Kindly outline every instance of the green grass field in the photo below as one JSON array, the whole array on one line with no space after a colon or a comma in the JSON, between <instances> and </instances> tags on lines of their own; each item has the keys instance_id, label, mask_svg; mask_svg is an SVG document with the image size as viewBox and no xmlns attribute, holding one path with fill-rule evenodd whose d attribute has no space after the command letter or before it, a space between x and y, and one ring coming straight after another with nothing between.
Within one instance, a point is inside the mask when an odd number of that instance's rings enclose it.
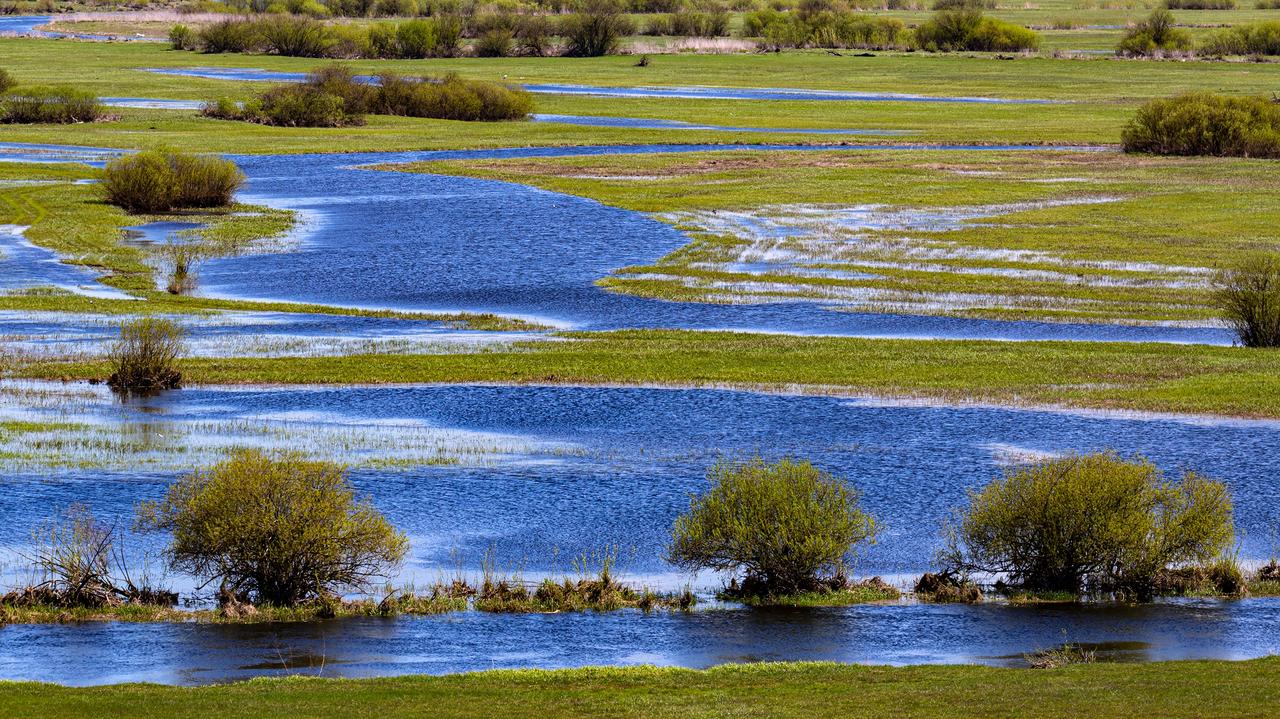
<instances>
[{"instance_id":1,"label":"green grass field","mask_svg":"<svg viewBox=\"0 0 1280 719\"><path fill-rule=\"evenodd\" d=\"M1090 408L1216 414L1245 417L1280 417L1280 353L1220 347L1117 343L888 340L662 331L569 334L577 341L520 343L515 349L454 355L381 355L371 357L247 358L189 360L183 364L184 377L193 384L256 383L279 384L422 383L604 384L733 387L1024 405L1061 405ZM51 379L105 378L110 370L103 362L45 362L28 364L17 371L20 376Z\"/></svg>"},{"instance_id":2,"label":"green grass field","mask_svg":"<svg viewBox=\"0 0 1280 719\"><path fill-rule=\"evenodd\" d=\"M125 685L80 689L37 684L0 684L0 714L16 719L96 716L100 718L186 717L220 719L282 717L541 717L549 719L599 717L661 718L672 717L912 717L948 719L963 717L1078 717L1083 712L1098 719L1141 716L1214 718L1271 716L1280 696L1280 661L1272 658L1245 662L1192 662L1079 665L1050 670L1004 669L967 666L926 666L899 668L821 664L727 665L703 671L646 667L537 671L502 671L448 676L347 680L288 678L195 688Z\"/></svg>"}]
</instances>

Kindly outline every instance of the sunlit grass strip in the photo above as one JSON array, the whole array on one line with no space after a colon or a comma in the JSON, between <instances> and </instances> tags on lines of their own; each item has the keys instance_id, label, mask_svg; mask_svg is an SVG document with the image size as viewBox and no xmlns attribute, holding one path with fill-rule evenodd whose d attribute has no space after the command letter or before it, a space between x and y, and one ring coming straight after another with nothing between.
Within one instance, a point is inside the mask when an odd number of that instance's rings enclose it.
<instances>
[{"instance_id":1,"label":"sunlit grass strip","mask_svg":"<svg viewBox=\"0 0 1280 719\"><path fill-rule=\"evenodd\" d=\"M1052 670L1006 669L969 666L880 667L823 663L733 664L702 670L650 667L501 671L444 676L341 680L294 677L194 688L134 684L91 688L67 688L35 683L0 684L0 713L9 716L84 717L184 716L192 719L213 718L392 716L441 718L476 717L677 717L769 716L780 719L825 716L980 717L1005 714L1034 718L1072 716L1085 706L1091 719L1130 718L1138 706L1145 715L1178 718L1267 716L1280 698L1280 658L1242 662L1196 661L1138 664L1079 664Z\"/></svg>"},{"instance_id":2,"label":"sunlit grass strip","mask_svg":"<svg viewBox=\"0 0 1280 719\"><path fill-rule=\"evenodd\" d=\"M944 341L781 336L720 332L663 331L625 331L605 333L566 333L573 342L518 343L511 348L481 354L215 359L188 360L182 368L192 384L233 383L334 384L430 383L601 384L732 387L1032 406L1040 405L1271 418L1280 417L1280 352L1225 347L1127 343ZM19 374L32 378L105 378L108 366L99 362L37 362L20 367Z\"/></svg>"}]
</instances>

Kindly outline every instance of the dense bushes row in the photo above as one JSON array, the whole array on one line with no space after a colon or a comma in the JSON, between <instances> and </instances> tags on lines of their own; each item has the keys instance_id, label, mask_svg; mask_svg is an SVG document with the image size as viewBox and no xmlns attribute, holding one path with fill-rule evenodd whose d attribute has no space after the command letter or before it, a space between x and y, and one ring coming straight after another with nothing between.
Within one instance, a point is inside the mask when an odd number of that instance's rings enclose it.
<instances>
[{"instance_id":1,"label":"dense bushes row","mask_svg":"<svg viewBox=\"0 0 1280 719\"><path fill-rule=\"evenodd\" d=\"M1249 55L1264 56L1280 55L1280 22L1270 21L1239 25L1222 29L1211 34L1195 48L1189 33L1175 26L1175 18L1169 10L1161 8L1153 12L1149 17L1127 29L1117 48L1118 55L1134 57L1174 55L1189 53L1194 49L1201 54L1213 56Z\"/></svg>"},{"instance_id":2,"label":"dense bushes row","mask_svg":"<svg viewBox=\"0 0 1280 719\"><path fill-rule=\"evenodd\" d=\"M95 94L65 86L30 86L13 89L0 96L0 123L50 123L63 124L94 121L103 114Z\"/></svg>"},{"instance_id":3,"label":"dense bushes row","mask_svg":"<svg viewBox=\"0 0 1280 719\"><path fill-rule=\"evenodd\" d=\"M174 49L219 53L266 53L302 57L409 59L455 57L463 54L463 38L474 37L473 52L479 56L544 55L553 51L552 36L564 37L564 54L575 56L595 56L616 52L622 38L635 31L631 19L622 13L616 0L587 0L582 11L554 20L542 15L490 15L473 17L467 24L455 16L414 19L397 24L378 23L368 27L325 23L311 18L282 15L222 20L196 31L180 24L171 30L169 39Z\"/></svg>"},{"instance_id":4,"label":"dense bushes row","mask_svg":"<svg viewBox=\"0 0 1280 719\"><path fill-rule=\"evenodd\" d=\"M1007 473L969 496L969 506L944 525L943 582L964 586L974 574L1000 577L1003 583L1020 590L1119 595L1147 599L1166 585L1170 574L1218 563L1234 541L1232 503L1225 484L1188 472L1175 481L1144 460L1127 461L1112 452L1052 459ZM718 465L712 470L710 491L692 499L688 511L676 519L666 558L686 570L712 570L744 574L741 587L749 594L772 596L819 591L843 573L852 552L875 538L876 522L858 507L858 492L841 480L804 463L786 461L769 466L757 460L741 465ZM1230 585L1227 591L1240 591L1243 580Z\"/></svg>"},{"instance_id":5,"label":"dense bushes row","mask_svg":"<svg viewBox=\"0 0 1280 719\"><path fill-rule=\"evenodd\" d=\"M644 35L659 36L702 37L720 37L729 35L730 15L722 8L714 8L707 11L683 9L673 13L660 14L650 18L642 31Z\"/></svg>"},{"instance_id":6,"label":"dense bushes row","mask_svg":"<svg viewBox=\"0 0 1280 719\"><path fill-rule=\"evenodd\" d=\"M1237 5L1235 0L1165 0L1164 7L1168 9L1187 10L1220 10L1235 9Z\"/></svg>"},{"instance_id":7,"label":"dense bushes row","mask_svg":"<svg viewBox=\"0 0 1280 719\"><path fill-rule=\"evenodd\" d=\"M0 68L0 123L51 123L62 124L95 121L101 114L101 108L94 94L64 86L45 87L41 86L17 87L16 79L6 71Z\"/></svg>"},{"instance_id":8,"label":"dense bushes row","mask_svg":"<svg viewBox=\"0 0 1280 719\"><path fill-rule=\"evenodd\" d=\"M1143 105L1122 132L1122 142L1125 152L1140 152L1167 155L1193 155L1280 158L1280 104L1263 97L1230 97L1201 93L1190 93L1167 99L1154 100Z\"/></svg>"},{"instance_id":9,"label":"dense bushes row","mask_svg":"<svg viewBox=\"0 0 1280 719\"><path fill-rule=\"evenodd\" d=\"M129 211L141 213L163 212L177 209L218 207L230 204L233 194L244 182L244 176L233 162L216 157L160 150L149 150L117 158L107 165L102 183L108 201Z\"/></svg>"},{"instance_id":10,"label":"dense bushes row","mask_svg":"<svg viewBox=\"0 0 1280 719\"><path fill-rule=\"evenodd\" d=\"M979 8L968 7L959 9L940 11L916 30L916 41L922 49L933 51L954 51L958 50L1004 52L1034 50L1039 47L1039 35L1030 29L985 16Z\"/></svg>"},{"instance_id":11,"label":"dense bushes row","mask_svg":"<svg viewBox=\"0 0 1280 719\"><path fill-rule=\"evenodd\" d=\"M746 15L742 35L760 38L764 46L771 49L806 47L888 49L922 49L930 51L975 51L1008 52L1033 50L1039 47L1039 37L1033 30L985 16L980 8L972 5L972 0L960 7L941 9L912 33L899 19L858 14L838 9L812 12L764 10Z\"/></svg>"},{"instance_id":12,"label":"dense bushes row","mask_svg":"<svg viewBox=\"0 0 1280 719\"><path fill-rule=\"evenodd\" d=\"M1212 576L1219 591L1243 593L1245 584L1238 566L1226 554L1234 540L1233 507L1226 485L1190 472L1172 480L1150 463L1108 452L1055 458L1008 472L969 496L969 506L944 525L943 574L930 576L928 592L941 597L944 586L971 587L974 574L998 576L1003 584L1019 591L1047 591L1146 599L1161 591L1189 591L1185 577ZM217 585L224 608L251 602L291 607L348 590L366 591L401 564L408 550L407 538L351 486L344 467L291 454L273 456L242 449L211 468L179 478L160 501L141 504L136 525L144 531L162 530L172 535L166 554L170 567ZM728 589L744 600L777 598L850 587L846 572L854 552L876 538L876 521L859 507L859 492L845 481L804 462L785 460L769 465L758 459L743 463L720 463L711 469L709 490L690 499L689 509L675 519L664 557L683 570L721 570L734 578ZM64 566L94 563L92 577L109 590L103 547L112 545L105 532L54 534ZM610 558L602 562L601 581L609 585ZM82 527L89 514L73 515ZM486 573L485 587L498 581Z\"/></svg>"},{"instance_id":13,"label":"dense bushes row","mask_svg":"<svg viewBox=\"0 0 1280 719\"><path fill-rule=\"evenodd\" d=\"M1202 44L1200 50L1204 54L1218 56L1239 55L1237 56L1253 55L1280 56L1280 21L1268 21L1256 23L1240 25L1220 30L1210 35Z\"/></svg>"},{"instance_id":14,"label":"dense bushes row","mask_svg":"<svg viewBox=\"0 0 1280 719\"><path fill-rule=\"evenodd\" d=\"M746 15L742 36L760 38L762 45L770 50L810 47L888 49L910 49L915 46L912 34L899 19L861 15L848 12L823 12L811 14L765 10Z\"/></svg>"},{"instance_id":15,"label":"dense bushes row","mask_svg":"<svg viewBox=\"0 0 1280 719\"><path fill-rule=\"evenodd\" d=\"M304 83L278 85L268 89L242 106L228 100L207 103L203 111L205 115L220 119L240 120L287 127L337 127L362 124L365 113L467 121L495 121L524 119L532 109L532 97L525 91L490 82L468 80L452 75L439 79L403 77L390 73L383 73L373 82L361 82L345 67L334 65L311 73Z\"/></svg>"}]
</instances>

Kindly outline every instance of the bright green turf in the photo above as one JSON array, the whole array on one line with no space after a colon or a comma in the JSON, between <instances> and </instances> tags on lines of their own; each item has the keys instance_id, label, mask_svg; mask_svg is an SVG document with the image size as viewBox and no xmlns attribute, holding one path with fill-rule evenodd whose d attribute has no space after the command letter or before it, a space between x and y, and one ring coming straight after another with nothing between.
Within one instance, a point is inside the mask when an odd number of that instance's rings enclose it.
<instances>
[{"instance_id":1,"label":"bright green turf","mask_svg":"<svg viewBox=\"0 0 1280 719\"><path fill-rule=\"evenodd\" d=\"M595 668L561 671L503 671L435 677L411 677L359 680L283 679L194 688L129 685L76 689L37 684L0 684L0 715L18 718L94 717L98 719L160 717L235 719L289 718L536 717L543 719L615 717L633 718L766 717L809 719L816 717L1015 717L1026 719L1053 717L1127 718L1137 716L1214 718L1271 716L1280 696L1280 660L1272 658L1245 662L1191 662L1075 665L1053 670L1006 669L966 666L875 667L828 664L766 664L728 665L702 671L667 668Z\"/></svg>"},{"instance_id":2,"label":"bright green turf","mask_svg":"<svg viewBox=\"0 0 1280 719\"><path fill-rule=\"evenodd\" d=\"M189 360L183 364L184 378L191 383L260 383L311 384L469 382L731 386L1017 404L1048 404L1161 412L1206 413L1247 417L1280 417L1280 351L1220 347L1113 343L883 340L665 331L567 334L578 342L528 342L511 349L459 355L381 355L374 357L246 358ZM48 378L101 378L110 373L106 363L50 362L20 367L21 376Z\"/></svg>"}]
</instances>

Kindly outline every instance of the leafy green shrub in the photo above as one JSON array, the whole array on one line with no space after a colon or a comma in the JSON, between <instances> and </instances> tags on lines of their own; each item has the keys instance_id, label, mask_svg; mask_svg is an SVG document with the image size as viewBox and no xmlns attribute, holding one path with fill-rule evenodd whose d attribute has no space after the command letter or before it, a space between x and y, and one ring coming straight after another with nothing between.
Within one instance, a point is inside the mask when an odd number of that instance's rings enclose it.
<instances>
[{"instance_id":1,"label":"leafy green shrub","mask_svg":"<svg viewBox=\"0 0 1280 719\"><path fill-rule=\"evenodd\" d=\"M262 50L263 42L259 27L255 22L236 19L228 19L203 27L198 34L199 47L205 53L244 53Z\"/></svg>"},{"instance_id":2,"label":"leafy green shrub","mask_svg":"<svg viewBox=\"0 0 1280 719\"><path fill-rule=\"evenodd\" d=\"M914 49L914 38L901 21L895 18L862 15L848 12L819 14L806 19L797 13L782 13L771 9L748 14L744 21L743 37L761 37L763 47L773 50L788 48L813 47L885 49Z\"/></svg>"},{"instance_id":3,"label":"leafy green shrub","mask_svg":"<svg viewBox=\"0 0 1280 719\"><path fill-rule=\"evenodd\" d=\"M512 31L503 29L491 29L477 39L474 45L474 54L479 57L505 57L512 54L514 36Z\"/></svg>"},{"instance_id":4,"label":"leafy green shrub","mask_svg":"<svg viewBox=\"0 0 1280 719\"><path fill-rule=\"evenodd\" d=\"M1190 155L1280 158L1280 105L1260 97L1227 97L1201 93L1190 93L1167 99L1153 100L1143 105L1122 131L1122 143L1124 151L1168 155Z\"/></svg>"},{"instance_id":5,"label":"leafy green shrub","mask_svg":"<svg viewBox=\"0 0 1280 719\"><path fill-rule=\"evenodd\" d=\"M356 496L343 466L328 462L310 461L292 453L272 457L255 450L242 450L209 469L187 475L171 486L163 500L140 507L140 525L172 533L168 555L172 567L211 582L221 582L222 596L279 606L290 606L345 590L367 590L373 581L398 567L408 550L408 542L371 503Z\"/></svg>"},{"instance_id":6,"label":"leafy green shrub","mask_svg":"<svg viewBox=\"0 0 1280 719\"><path fill-rule=\"evenodd\" d=\"M592 57L616 54L623 38L634 31L634 23L623 13L621 3L617 0L584 0L577 12L564 18L561 24L561 34L565 36L567 42L565 54L574 57Z\"/></svg>"},{"instance_id":7,"label":"leafy green shrub","mask_svg":"<svg viewBox=\"0 0 1280 719\"><path fill-rule=\"evenodd\" d=\"M15 86L16 82L10 73L4 69L0 69L0 93L5 93Z\"/></svg>"},{"instance_id":8,"label":"leafy green shrub","mask_svg":"<svg viewBox=\"0 0 1280 719\"><path fill-rule=\"evenodd\" d=\"M1200 49L1204 54L1214 56L1248 55L1271 56L1280 55L1280 21L1268 21L1256 23L1240 25L1220 30L1210 35L1202 44Z\"/></svg>"},{"instance_id":9,"label":"leafy green shrub","mask_svg":"<svg viewBox=\"0 0 1280 719\"><path fill-rule=\"evenodd\" d=\"M1160 573L1174 567L1211 561L1227 550L1234 537L1231 500L1225 485L1188 471L1178 482L1168 481L1157 467L1143 460L1126 461L1111 452L1049 460L1005 475L970 495L970 507L947 527L948 545L942 556L947 572L964 575L971 573L1003 574L1011 585L1032 591L1115 592L1139 598L1150 597Z\"/></svg>"},{"instance_id":10,"label":"leafy green shrub","mask_svg":"<svg viewBox=\"0 0 1280 719\"><path fill-rule=\"evenodd\" d=\"M1237 267L1220 272L1215 279L1214 301L1223 316L1235 331L1241 344L1247 347L1280 348L1280 255L1258 255L1248 259Z\"/></svg>"},{"instance_id":11,"label":"leafy green shrub","mask_svg":"<svg viewBox=\"0 0 1280 719\"><path fill-rule=\"evenodd\" d=\"M378 89L369 83L360 81L347 66L340 64L332 64L312 71L307 76L305 84L332 95L342 98L344 112L351 116L359 116L369 112L376 101Z\"/></svg>"},{"instance_id":12,"label":"leafy green shrub","mask_svg":"<svg viewBox=\"0 0 1280 719\"><path fill-rule=\"evenodd\" d=\"M709 12L701 12L683 9L670 15L669 24L669 32L663 34L687 37L719 37L728 35L729 25L729 18L728 13L722 10L716 10Z\"/></svg>"},{"instance_id":13,"label":"leafy green shrub","mask_svg":"<svg viewBox=\"0 0 1280 719\"><path fill-rule=\"evenodd\" d=\"M307 17L273 16L260 21L259 30L265 49L269 52L283 56L316 58L327 56L332 44L327 28L323 23Z\"/></svg>"},{"instance_id":14,"label":"leafy green shrub","mask_svg":"<svg viewBox=\"0 0 1280 719\"><path fill-rule=\"evenodd\" d=\"M182 24L176 24L171 28L168 36L171 47L175 50L196 50L199 46L199 39L197 33L187 26Z\"/></svg>"},{"instance_id":15,"label":"leafy green shrub","mask_svg":"<svg viewBox=\"0 0 1280 719\"><path fill-rule=\"evenodd\" d=\"M344 99L314 86L305 84L285 84L270 88L261 94L252 109L257 112L246 112L248 118L263 124L287 127L340 127L363 124L363 117L346 113Z\"/></svg>"},{"instance_id":16,"label":"leafy green shrub","mask_svg":"<svg viewBox=\"0 0 1280 719\"><path fill-rule=\"evenodd\" d=\"M231 204L233 193L243 184L244 176L232 162L211 156L200 156L184 153L150 150L117 158L107 165L103 181L107 201L135 213L165 212L176 209L217 207Z\"/></svg>"},{"instance_id":17,"label":"leafy green shrub","mask_svg":"<svg viewBox=\"0 0 1280 719\"><path fill-rule=\"evenodd\" d=\"M1237 5L1235 0L1164 0L1164 7L1171 10L1222 10L1235 9Z\"/></svg>"},{"instance_id":18,"label":"leafy green shrub","mask_svg":"<svg viewBox=\"0 0 1280 719\"><path fill-rule=\"evenodd\" d=\"M431 57L436 44L436 26L434 22L422 19L416 19L401 23L395 28L396 38L396 56L409 59L419 59Z\"/></svg>"},{"instance_id":19,"label":"leafy green shrub","mask_svg":"<svg viewBox=\"0 0 1280 719\"><path fill-rule=\"evenodd\" d=\"M523 56L539 57L548 54L551 49L551 36L555 33L551 23L544 15L527 15L521 17L516 27L515 34L518 53Z\"/></svg>"},{"instance_id":20,"label":"leafy green shrub","mask_svg":"<svg viewBox=\"0 0 1280 719\"><path fill-rule=\"evenodd\" d=\"M1191 38L1187 32L1174 26L1175 20L1173 14L1164 8L1159 8L1143 21L1132 26L1124 34L1117 48L1117 54L1130 57L1150 56L1189 51L1192 45Z\"/></svg>"},{"instance_id":21,"label":"leafy green shrub","mask_svg":"<svg viewBox=\"0 0 1280 719\"><path fill-rule=\"evenodd\" d=\"M66 124L81 122L92 122L101 116L101 106L93 93L63 86L46 87L34 86L12 91L0 97L0 122L9 123L31 124L35 123Z\"/></svg>"},{"instance_id":22,"label":"leafy green shrub","mask_svg":"<svg viewBox=\"0 0 1280 719\"><path fill-rule=\"evenodd\" d=\"M806 463L786 460L770 465L758 459L742 464L719 463L710 470L711 490L691 500L689 510L676 519L665 557L676 566L691 571L706 569L744 573L743 593L762 596L778 596L818 590L834 575L842 575L844 562L857 545L873 540L876 522L858 507L858 493L843 481Z\"/></svg>"},{"instance_id":23,"label":"leafy green shrub","mask_svg":"<svg viewBox=\"0 0 1280 719\"><path fill-rule=\"evenodd\" d=\"M916 40L922 49L941 52L962 51L1011 52L1035 50L1039 47L1039 35L1030 29L985 16L979 7L965 7L960 9L940 10L916 29Z\"/></svg>"},{"instance_id":24,"label":"leafy green shrub","mask_svg":"<svg viewBox=\"0 0 1280 719\"><path fill-rule=\"evenodd\" d=\"M171 320L145 317L123 323L120 332L120 337L109 352L109 357L113 370L107 384L114 389L128 392L139 391L143 392L178 388L181 383L181 374L177 368L179 358L185 350L185 331Z\"/></svg>"},{"instance_id":25,"label":"leafy green shrub","mask_svg":"<svg viewBox=\"0 0 1280 719\"><path fill-rule=\"evenodd\" d=\"M525 118L532 109L532 97L526 91L483 81L467 80L452 74L438 81L401 77L388 73L380 75L379 92L372 111L381 114L452 120L485 121L515 120Z\"/></svg>"}]
</instances>

